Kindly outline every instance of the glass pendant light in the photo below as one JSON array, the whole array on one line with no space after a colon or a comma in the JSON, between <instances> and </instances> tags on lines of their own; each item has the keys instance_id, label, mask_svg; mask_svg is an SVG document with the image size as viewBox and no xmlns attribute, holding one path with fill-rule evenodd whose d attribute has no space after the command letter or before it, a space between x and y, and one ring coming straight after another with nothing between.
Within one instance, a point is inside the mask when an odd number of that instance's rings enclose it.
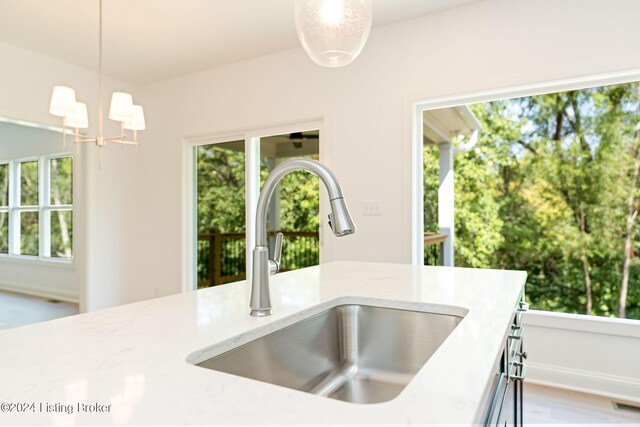
<instances>
[{"instance_id":1,"label":"glass pendant light","mask_svg":"<svg viewBox=\"0 0 640 427\"><path fill-rule=\"evenodd\" d=\"M339 67L347 65L353 61L363 49L370 31L372 18L372 0L295 0L295 20L297 33L303 47L311 59L319 65L329 67Z\"/></svg>"}]
</instances>

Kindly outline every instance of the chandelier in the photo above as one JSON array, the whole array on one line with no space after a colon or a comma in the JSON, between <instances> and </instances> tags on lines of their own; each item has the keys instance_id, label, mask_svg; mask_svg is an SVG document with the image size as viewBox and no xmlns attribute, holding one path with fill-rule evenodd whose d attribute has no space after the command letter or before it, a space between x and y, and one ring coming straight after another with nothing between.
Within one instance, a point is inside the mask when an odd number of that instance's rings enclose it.
<instances>
[{"instance_id":1,"label":"chandelier","mask_svg":"<svg viewBox=\"0 0 640 427\"><path fill-rule=\"evenodd\" d=\"M103 130L103 77L102 64L103 60L102 47L102 0L99 0L99 44L98 121L98 136L86 136L80 133L80 129L85 129L89 127L87 109L86 104L76 100L75 90L65 86L54 86L52 95L49 112L56 116L62 117L63 125L63 135L67 135L67 129L71 127L74 143L94 143L101 148L108 143L115 143L133 145L138 145L137 132L146 128L143 107L139 105L134 105L131 94L123 92L116 92L112 94L109 112L109 118L120 123L120 135L105 136Z\"/></svg>"},{"instance_id":2,"label":"chandelier","mask_svg":"<svg viewBox=\"0 0 640 427\"><path fill-rule=\"evenodd\" d=\"M340 67L350 64L361 52L366 42L371 28L372 16L372 0L295 0L295 21L297 34L304 49L312 60L319 65L327 67Z\"/></svg>"}]
</instances>

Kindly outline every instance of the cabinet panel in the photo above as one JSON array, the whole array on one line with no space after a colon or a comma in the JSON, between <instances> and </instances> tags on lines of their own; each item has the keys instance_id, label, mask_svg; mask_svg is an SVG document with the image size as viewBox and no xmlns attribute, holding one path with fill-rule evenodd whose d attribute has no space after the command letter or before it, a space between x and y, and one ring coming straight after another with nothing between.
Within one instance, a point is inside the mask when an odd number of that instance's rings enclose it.
<instances>
[{"instance_id":1,"label":"cabinet panel","mask_svg":"<svg viewBox=\"0 0 640 427\"><path fill-rule=\"evenodd\" d=\"M499 363L496 363L498 380L494 387L494 391L488 403L487 418L485 424L489 426L523 426L523 382L526 375L526 365L524 361L526 354L523 349L524 327L521 322L521 314L529 308L522 299L514 311L514 315L500 359Z\"/></svg>"}]
</instances>

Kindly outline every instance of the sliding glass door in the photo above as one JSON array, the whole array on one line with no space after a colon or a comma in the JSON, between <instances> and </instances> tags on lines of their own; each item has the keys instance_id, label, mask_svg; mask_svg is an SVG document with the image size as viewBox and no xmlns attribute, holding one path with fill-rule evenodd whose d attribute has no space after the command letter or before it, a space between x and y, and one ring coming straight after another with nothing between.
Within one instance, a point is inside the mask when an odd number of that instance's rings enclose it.
<instances>
[{"instance_id":1,"label":"sliding glass door","mask_svg":"<svg viewBox=\"0 0 640 427\"><path fill-rule=\"evenodd\" d=\"M243 140L224 143L196 146L197 180L196 186L197 236L197 288L203 288L244 279L245 275L245 252L246 248L245 223L245 144Z\"/></svg>"},{"instance_id":2,"label":"sliding glass door","mask_svg":"<svg viewBox=\"0 0 640 427\"><path fill-rule=\"evenodd\" d=\"M260 189L271 170L288 159L303 157L319 160L319 131L298 132L198 145L194 147L195 207L195 273L194 288L204 288L246 279L247 227L247 199L259 195L258 180L252 181L248 176L259 176ZM305 172L296 172L285 176L272 197L268 213L267 226L270 246L276 232L282 232L284 236L282 270L287 271L319 264L319 178ZM250 151L257 148L260 155L249 155Z\"/></svg>"},{"instance_id":3,"label":"sliding glass door","mask_svg":"<svg viewBox=\"0 0 640 427\"><path fill-rule=\"evenodd\" d=\"M311 266L319 264L319 178L302 170L286 175L276 189L271 199L269 207L267 225L270 247L272 249L275 233L279 232L283 233L282 271L292 270ZM262 138L260 147L261 155L261 186L271 170L285 161L294 158L309 158L315 160L319 160L319 131L308 131L279 135Z\"/></svg>"}]
</instances>

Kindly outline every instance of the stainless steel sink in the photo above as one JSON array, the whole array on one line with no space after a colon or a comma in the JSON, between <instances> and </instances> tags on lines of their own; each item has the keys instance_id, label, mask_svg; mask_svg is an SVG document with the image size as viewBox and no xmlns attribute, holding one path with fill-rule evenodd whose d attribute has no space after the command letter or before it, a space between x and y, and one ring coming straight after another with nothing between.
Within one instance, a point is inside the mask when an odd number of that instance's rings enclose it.
<instances>
[{"instance_id":1,"label":"stainless steel sink","mask_svg":"<svg viewBox=\"0 0 640 427\"><path fill-rule=\"evenodd\" d=\"M356 403L376 403L391 400L400 393L460 322L463 318L459 316L353 304L334 307L197 364L202 367L335 399Z\"/></svg>"}]
</instances>

